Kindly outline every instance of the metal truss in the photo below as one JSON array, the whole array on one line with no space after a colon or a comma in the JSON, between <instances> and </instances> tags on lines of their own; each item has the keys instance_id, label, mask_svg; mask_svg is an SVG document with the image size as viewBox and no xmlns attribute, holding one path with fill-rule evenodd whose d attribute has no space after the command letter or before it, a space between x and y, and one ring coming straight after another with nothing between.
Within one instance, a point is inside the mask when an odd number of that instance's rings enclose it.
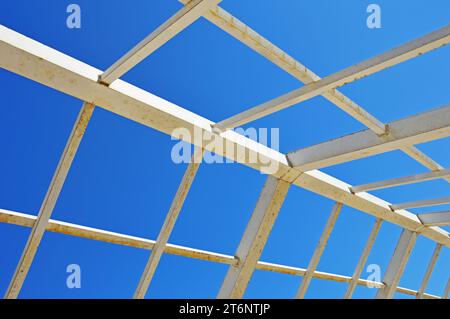
<instances>
[{"instance_id":1,"label":"metal truss","mask_svg":"<svg viewBox=\"0 0 450 319\"><path fill-rule=\"evenodd\" d=\"M180 0L185 6L104 72L0 25L0 67L81 100L83 105L37 216L0 209L0 222L33 228L4 298L17 298L25 280L45 231L60 233L99 241L151 250L150 256L133 297L144 299L163 253L172 254L230 265L217 298L242 298L255 269L304 277L295 297L303 299L313 278L348 283L344 298L351 298L357 285L370 285L378 290L376 298L392 298L397 291L420 298L447 299L450 287L449 280L442 297L425 293L426 287L441 250L450 246L450 234L439 226L450 225L449 211L416 215L405 209L450 203L449 197L393 205L367 192L373 190L421 182L440 178L450 181L450 169L445 169L414 146L418 144L450 136L450 105L390 123L384 124L336 89L341 86L446 45L450 42L450 25L368 60L345 69L322 79L219 6L220 0ZM94 109L94 105L169 135L177 128L185 128L191 132L201 132L205 139L185 140L195 146L193 158L185 173L157 239L151 240L50 219L70 167ZM119 78L200 17L203 17L304 83L303 87L217 123L211 121L119 79ZM201 162L205 151L211 151L264 173L268 162L276 164L279 169L269 174L235 254L231 256L167 243ZM369 129L363 131L284 154L253 141L230 129L294 105L320 94ZM260 257L289 189L293 184L335 201L334 206L307 269L260 261ZM317 268L339 214L344 204L376 218L352 277L318 271ZM317 169L399 149L400 150L432 171L427 173L375 182L366 185L352 186ZM381 283L359 278L360 277L383 221L402 227L402 233ZM436 246L418 291L397 286L419 234L434 241ZM231 146L221 150L204 141L213 137L221 143Z\"/></svg>"}]
</instances>

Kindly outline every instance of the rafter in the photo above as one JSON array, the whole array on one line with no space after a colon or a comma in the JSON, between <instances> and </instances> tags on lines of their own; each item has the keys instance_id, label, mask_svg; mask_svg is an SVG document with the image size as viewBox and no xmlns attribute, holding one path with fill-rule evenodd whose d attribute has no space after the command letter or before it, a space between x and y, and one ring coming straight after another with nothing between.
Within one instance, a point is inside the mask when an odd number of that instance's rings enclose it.
<instances>
[{"instance_id":1,"label":"rafter","mask_svg":"<svg viewBox=\"0 0 450 319\"><path fill-rule=\"evenodd\" d=\"M441 170L427 173L426 173L409 176L385 180L371 183L352 187L351 190L354 193L362 192L381 189L392 187L416 183L423 182L446 177L450 176L450 169Z\"/></svg>"},{"instance_id":2,"label":"rafter","mask_svg":"<svg viewBox=\"0 0 450 319\"><path fill-rule=\"evenodd\" d=\"M418 214L418 219L422 222L424 226L428 227L445 226L450 226L450 211L441 211L443 212L426 213L422 214Z\"/></svg>"},{"instance_id":3,"label":"rafter","mask_svg":"<svg viewBox=\"0 0 450 319\"><path fill-rule=\"evenodd\" d=\"M109 85L151 54L184 29L194 22L206 11L210 8L218 4L221 0L191 0L180 10L168 20L154 31L127 53L116 62L102 74L99 77L99 82Z\"/></svg>"},{"instance_id":4,"label":"rafter","mask_svg":"<svg viewBox=\"0 0 450 319\"><path fill-rule=\"evenodd\" d=\"M387 52L333 74L281 96L226 119L217 123L214 127L220 131L224 131L238 127L268 115L279 111L322 94L330 90L334 89L390 67L446 45L450 42L450 25L442 28Z\"/></svg>"}]
</instances>

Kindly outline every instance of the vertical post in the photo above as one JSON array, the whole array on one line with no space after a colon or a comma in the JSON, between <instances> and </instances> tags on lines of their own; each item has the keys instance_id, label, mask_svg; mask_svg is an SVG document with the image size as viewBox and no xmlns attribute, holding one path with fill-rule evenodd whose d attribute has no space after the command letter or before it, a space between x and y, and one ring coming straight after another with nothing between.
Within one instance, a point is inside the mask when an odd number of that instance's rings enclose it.
<instances>
[{"instance_id":1,"label":"vertical post","mask_svg":"<svg viewBox=\"0 0 450 319\"><path fill-rule=\"evenodd\" d=\"M416 296L417 299L422 299L425 292L425 290L430 278L433 271L439 255L441 251L442 247L442 244L436 244L434 251L429 263L425 274L420 287Z\"/></svg>"},{"instance_id":2,"label":"vertical post","mask_svg":"<svg viewBox=\"0 0 450 319\"><path fill-rule=\"evenodd\" d=\"M378 218L375 222L373 226L367 241L364 249L361 255L350 282L347 290L344 297L346 299L351 299L357 285L357 284L368 258L382 223L382 219Z\"/></svg>"},{"instance_id":3,"label":"vertical post","mask_svg":"<svg viewBox=\"0 0 450 319\"><path fill-rule=\"evenodd\" d=\"M202 14L217 4L222 0L189 0L186 5L133 48L116 62L101 75L98 81L109 85L131 69L183 30L200 18Z\"/></svg>"},{"instance_id":4,"label":"vertical post","mask_svg":"<svg viewBox=\"0 0 450 319\"><path fill-rule=\"evenodd\" d=\"M445 287L443 295L442 294L442 299L448 299L448 297L450 290L450 277L447 282L446 287Z\"/></svg>"},{"instance_id":5,"label":"vertical post","mask_svg":"<svg viewBox=\"0 0 450 319\"><path fill-rule=\"evenodd\" d=\"M237 250L236 255L239 261L236 266L230 266L217 297L221 299L233 299L242 298L266 243L274 223L281 208L290 186L290 183L276 178L272 176L268 176L255 208L250 219Z\"/></svg>"},{"instance_id":6,"label":"vertical post","mask_svg":"<svg viewBox=\"0 0 450 319\"><path fill-rule=\"evenodd\" d=\"M399 283L401 277L403 273L417 238L417 233L406 229L404 229L401 235L387 269L384 276L383 281L386 287L379 289L376 295L376 299L392 299Z\"/></svg>"},{"instance_id":7,"label":"vertical post","mask_svg":"<svg viewBox=\"0 0 450 319\"><path fill-rule=\"evenodd\" d=\"M94 109L94 105L90 103L85 102L79 114L66 145L44 200L25 247L12 279L5 295L5 299L12 299L17 298L28 272L48 224L50 218L59 196L73 160L75 156Z\"/></svg>"},{"instance_id":8,"label":"vertical post","mask_svg":"<svg viewBox=\"0 0 450 319\"><path fill-rule=\"evenodd\" d=\"M342 203L336 202L328 219L317 246L311 259L304 277L298 290L296 296L297 299L302 299L304 298L311 281L319 263L331 233L342 208Z\"/></svg>"},{"instance_id":9,"label":"vertical post","mask_svg":"<svg viewBox=\"0 0 450 319\"><path fill-rule=\"evenodd\" d=\"M134 296L135 299L142 299L144 298L165 248L180 212L197 172L203 156L204 150L195 146L194 153L177 191L163 225L158 236L155 244L151 251L151 255L147 263L136 290Z\"/></svg>"}]
</instances>

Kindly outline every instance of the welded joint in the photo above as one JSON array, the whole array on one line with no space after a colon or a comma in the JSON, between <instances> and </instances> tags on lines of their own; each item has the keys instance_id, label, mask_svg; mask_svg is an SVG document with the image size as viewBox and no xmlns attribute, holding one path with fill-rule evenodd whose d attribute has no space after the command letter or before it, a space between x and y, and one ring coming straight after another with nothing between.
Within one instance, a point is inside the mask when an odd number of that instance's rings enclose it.
<instances>
[{"instance_id":1,"label":"welded joint","mask_svg":"<svg viewBox=\"0 0 450 319\"><path fill-rule=\"evenodd\" d=\"M111 84L104 81L102 81L102 76L100 76L103 74L98 75L97 83L98 83L107 87L109 87Z\"/></svg>"},{"instance_id":2,"label":"welded joint","mask_svg":"<svg viewBox=\"0 0 450 319\"><path fill-rule=\"evenodd\" d=\"M300 176L304 174L304 172L298 170L293 168L289 168L287 172L279 178L291 184L295 183L298 179Z\"/></svg>"},{"instance_id":3,"label":"welded joint","mask_svg":"<svg viewBox=\"0 0 450 319\"><path fill-rule=\"evenodd\" d=\"M391 134L391 125L389 124L384 124L384 132L380 134L375 134L379 137L383 139L388 139Z\"/></svg>"}]
</instances>

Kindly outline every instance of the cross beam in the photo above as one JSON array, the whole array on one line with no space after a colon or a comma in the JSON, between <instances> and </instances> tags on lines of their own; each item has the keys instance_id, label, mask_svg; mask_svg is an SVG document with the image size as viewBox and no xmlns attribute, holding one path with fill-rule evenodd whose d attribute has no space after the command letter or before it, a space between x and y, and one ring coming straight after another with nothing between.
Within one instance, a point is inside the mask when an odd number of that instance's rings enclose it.
<instances>
[{"instance_id":1,"label":"cross beam","mask_svg":"<svg viewBox=\"0 0 450 319\"><path fill-rule=\"evenodd\" d=\"M424 226L428 227L445 226L450 226L450 211L444 211L442 212L436 212L432 213L418 214L418 219L422 222Z\"/></svg>"},{"instance_id":2,"label":"cross beam","mask_svg":"<svg viewBox=\"0 0 450 319\"><path fill-rule=\"evenodd\" d=\"M381 137L369 130L362 131L331 140L295 151L288 154L288 159L293 166L303 171L311 170L330 166L371 156L399 149L405 146L423 143L446 137L450 135L450 105L449 105L393 122L389 124L389 133Z\"/></svg>"},{"instance_id":3,"label":"cross beam","mask_svg":"<svg viewBox=\"0 0 450 319\"><path fill-rule=\"evenodd\" d=\"M416 183L428 181L440 178L445 178L450 176L450 168L421 174L385 180L371 183L352 187L351 190L354 193L362 192L381 189L398 186Z\"/></svg>"},{"instance_id":4,"label":"cross beam","mask_svg":"<svg viewBox=\"0 0 450 319\"><path fill-rule=\"evenodd\" d=\"M450 25L444 27L385 53L340 71L274 99L252 108L222 121L216 124L215 128L220 131L232 129L294 105L307 100L331 90L393 66L448 44L450 41Z\"/></svg>"},{"instance_id":5,"label":"cross beam","mask_svg":"<svg viewBox=\"0 0 450 319\"><path fill-rule=\"evenodd\" d=\"M195 148L194 153L177 191L159 234L156 242L152 250L151 255L146 265L134 295L134 299L143 299L148 289L165 248L188 193L196 175L204 153L203 149Z\"/></svg>"}]
</instances>

